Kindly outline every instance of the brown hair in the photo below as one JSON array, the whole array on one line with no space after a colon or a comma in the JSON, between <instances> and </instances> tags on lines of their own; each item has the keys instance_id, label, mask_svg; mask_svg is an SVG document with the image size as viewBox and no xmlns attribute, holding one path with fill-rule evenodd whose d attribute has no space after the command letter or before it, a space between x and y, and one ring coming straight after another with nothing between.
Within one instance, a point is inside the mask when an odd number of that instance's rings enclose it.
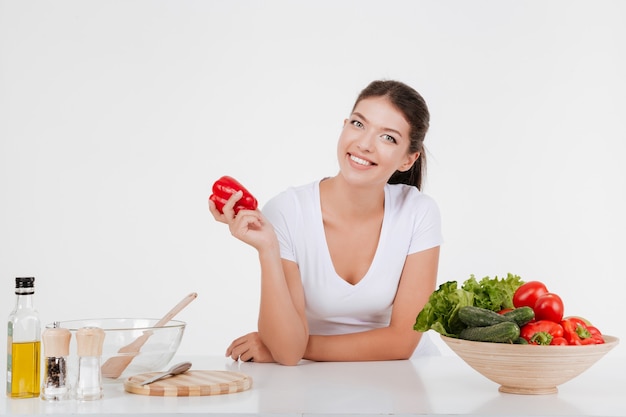
<instances>
[{"instance_id":1,"label":"brown hair","mask_svg":"<svg viewBox=\"0 0 626 417\"><path fill-rule=\"evenodd\" d=\"M419 152L419 157L408 171L397 171L389 178L388 183L393 184L401 183L415 186L421 190L423 178L426 174L426 157L423 142L429 127L430 114L425 101L421 95L411 87L401 82L392 80L378 80L372 82L365 88L361 92L357 98L354 107L363 99L374 97L386 97L404 116L410 126L410 142L408 152L412 153Z\"/></svg>"}]
</instances>

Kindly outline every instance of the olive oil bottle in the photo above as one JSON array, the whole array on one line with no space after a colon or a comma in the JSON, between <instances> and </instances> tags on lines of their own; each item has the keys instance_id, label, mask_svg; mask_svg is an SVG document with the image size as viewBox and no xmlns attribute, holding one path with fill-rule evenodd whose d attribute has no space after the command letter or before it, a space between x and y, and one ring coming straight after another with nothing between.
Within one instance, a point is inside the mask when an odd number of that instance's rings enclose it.
<instances>
[{"instance_id":1,"label":"olive oil bottle","mask_svg":"<svg viewBox=\"0 0 626 417\"><path fill-rule=\"evenodd\" d=\"M9 398L27 398L38 397L40 392L40 364L41 326L39 316L33 305L34 287L35 277L17 277L15 286L16 302L14 310L10 314L8 320L8 335L7 370L6 393Z\"/></svg>"}]
</instances>

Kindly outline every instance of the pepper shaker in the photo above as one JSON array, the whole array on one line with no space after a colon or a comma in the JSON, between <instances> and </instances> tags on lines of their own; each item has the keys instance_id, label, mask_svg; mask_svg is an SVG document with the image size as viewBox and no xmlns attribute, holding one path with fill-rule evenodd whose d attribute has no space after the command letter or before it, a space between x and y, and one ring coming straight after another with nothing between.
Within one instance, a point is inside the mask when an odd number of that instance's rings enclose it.
<instances>
[{"instance_id":1,"label":"pepper shaker","mask_svg":"<svg viewBox=\"0 0 626 417\"><path fill-rule=\"evenodd\" d=\"M83 327L77 331L77 353L79 358L77 388L76 393L77 399L82 401L97 400L103 397L102 377L101 368L101 360L102 350L105 334L101 328L95 327Z\"/></svg>"},{"instance_id":2,"label":"pepper shaker","mask_svg":"<svg viewBox=\"0 0 626 417\"><path fill-rule=\"evenodd\" d=\"M71 337L70 331L64 328L60 328L58 322L54 322L53 328L46 329L42 334L42 339L44 347L44 375L41 392L41 398L44 400L64 400L69 398L70 390L67 381L67 358L69 354L69 345Z\"/></svg>"}]
</instances>

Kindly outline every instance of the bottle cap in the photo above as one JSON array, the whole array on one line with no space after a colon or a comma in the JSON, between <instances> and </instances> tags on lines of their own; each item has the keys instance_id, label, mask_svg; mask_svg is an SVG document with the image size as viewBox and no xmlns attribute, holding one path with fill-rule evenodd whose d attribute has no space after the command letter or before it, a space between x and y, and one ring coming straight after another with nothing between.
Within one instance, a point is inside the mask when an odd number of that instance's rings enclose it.
<instances>
[{"instance_id":1,"label":"bottle cap","mask_svg":"<svg viewBox=\"0 0 626 417\"><path fill-rule=\"evenodd\" d=\"M34 277L17 277L15 278L16 284L16 288L30 288L34 287L34 283L35 279Z\"/></svg>"},{"instance_id":2,"label":"bottle cap","mask_svg":"<svg viewBox=\"0 0 626 417\"><path fill-rule=\"evenodd\" d=\"M15 282L15 289L16 287L15 293L25 295L34 294L34 285L35 277L16 277Z\"/></svg>"},{"instance_id":3,"label":"bottle cap","mask_svg":"<svg viewBox=\"0 0 626 417\"><path fill-rule=\"evenodd\" d=\"M77 343L77 354L82 357L87 356L101 356L105 333L101 328L95 327L83 327L77 331L76 335Z\"/></svg>"},{"instance_id":4,"label":"bottle cap","mask_svg":"<svg viewBox=\"0 0 626 417\"><path fill-rule=\"evenodd\" d=\"M71 333L68 329L57 327L53 328L48 328L43 331L42 336L42 340L44 348L44 357L65 357L69 356L69 346L71 337Z\"/></svg>"}]
</instances>

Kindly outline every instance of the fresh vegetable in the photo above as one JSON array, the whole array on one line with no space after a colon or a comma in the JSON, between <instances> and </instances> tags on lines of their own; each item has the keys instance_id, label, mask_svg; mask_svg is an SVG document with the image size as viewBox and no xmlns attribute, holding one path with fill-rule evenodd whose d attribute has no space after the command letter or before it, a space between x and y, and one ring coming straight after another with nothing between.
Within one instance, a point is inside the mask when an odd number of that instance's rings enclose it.
<instances>
[{"instance_id":1,"label":"fresh vegetable","mask_svg":"<svg viewBox=\"0 0 626 417\"><path fill-rule=\"evenodd\" d=\"M506 278L499 279L497 276L493 278L485 277L479 281L472 275L463 284L462 289L474 293L474 301L473 305L479 307L497 312L503 309L515 307L512 301L513 296L516 291L523 283L519 276L508 273Z\"/></svg>"},{"instance_id":2,"label":"fresh vegetable","mask_svg":"<svg viewBox=\"0 0 626 417\"><path fill-rule=\"evenodd\" d=\"M469 292L457 287L457 281L449 281L440 285L438 289L431 294L428 301L418 315L414 327L415 331L424 332L431 329L443 335L455 337L466 326L458 317L458 311L461 307L473 305L473 293Z\"/></svg>"},{"instance_id":3,"label":"fresh vegetable","mask_svg":"<svg viewBox=\"0 0 626 417\"><path fill-rule=\"evenodd\" d=\"M591 334L591 338L597 343L595 344L600 344L604 343L604 339L599 329L594 326L588 326L586 327L590 334Z\"/></svg>"},{"instance_id":4,"label":"fresh vegetable","mask_svg":"<svg viewBox=\"0 0 626 417\"><path fill-rule=\"evenodd\" d=\"M575 316L571 316L567 318L563 318L563 320L567 320L570 321L576 325L580 325L584 327L582 328L587 328L592 325L590 322L582 318Z\"/></svg>"},{"instance_id":5,"label":"fresh vegetable","mask_svg":"<svg viewBox=\"0 0 626 417\"><path fill-rule=\"evenodd\" d=\"M564 328L558 323L547 320L538 320L529 323L521 327L520 332L521 337L528 341L529 344L542 345L550 345L555 338L562 338L564 335Z\"/></svg>"},{"instance_id":6,"label":"fresh vegetable","mask_svg":"<svg viewBox=\"0 0 626 417\"><path fill-rule=\"evenodd\" d=\"M479 307L473 306L464 306L459 309L458 315L460 320L469 327L477 327L488 326L506 321L510 321L503 315L501 315L496 312Z\"/></svg>"},{"instance_id":7,"label":"fresh vegetable","mask_svg":"<svg viewBox=\"0 0 626 417\"><path fill-rule=\"evenodd\" d=\"M525 325L535 319L535 314L533 309L526 306L513 309L502 314L507 319L515 321L520 327Z\"/></svg>"},{"instance_id":8,"label":"fresh vegetable","mask_svg":"<svg viewBox=\"0 0 626 417\"><path fill-rule=\"evenodd\" d=\"M479 327L492 325L507 321L515 322L520 327L534 319L534 311L529 307L522 307L515 309L511 309L503 314L475 306L465 306L460 308L458 313L459 319L469 327Z\"/></svg>"},{"instance_id":9,"label":"fresh vegetable","mask_svg":"<svg viewBox=\"0 0 626 417\"><path fill-rule=\"evenodd\" d=\"M515 322L509 321L505 321L494 325L479 327L469 327L462 330L459 334L460 339L485 342L506 343L515 343L520 335L520 328Z\"/></svg>"},{"instance_id":10,"label":"fresh vegetable","mask_svg":"<svg viewBox=\"0 0 626 417\"><path fill-rule=\"evenodd\" d=\"M604 338L599 330L587 320L577 316L563 317L564 307L563 302L559 295L548 291L546 285L539 281L523 282L519 276L509 274L503 279L485 277L479 281L472 274L459 289L457 281L447 281L431 294L427 303L417 316L414 330L424 332L432 329L446 336L476 341L542 345L580 345L604 343Z\"/></svg>"},{"instance_id":11,"label":"fresh vegetable","mask_svg":"<svg viewBox=\"0 0 626 417\"><path fill-rule=\"evenodd\" d=\"M520 336L512 343L516 344L520 344L527 345L528 343L528 341Z\"/></svg>"},{"instance_id":12,"label":"fresh vegetable","mask_svg":"<svg viewBox=\"0 0 626 417\"><path fill-rule=\"evenodd\" d=\"M512 297L515 291L523 282L519 276L509 274L504 279L484 277L479 282L472 274L459 289L457 281L449 281L440 285L438 289L431 294L428 301L418 315L414 326L414 330L421 332L433 330L446 336L458 337L460 331L467 327L458 317L459 308L466 306L476 306L497 312L505 308L512 308Z\"/></svg>"},{"instance_id":13,"label":"fresh vegetable","mask_svg":"<svg viewBox=\"0 0 626 417\"><path fill-rule=\"evenodd\" d=\"M538 281L529 281L520 286L515 292L513 296L513 305L518 308L521 307L526 306L534 308L537 298L542 295L548 292L547 288L542 282Z\"/></svg>"},{"instance_id":14,"label":"fresh vegetable","mask_svg":"<svg viewBox=\"0 0 626 417\"><path fill-rule=\"evenodd\" d=\"M567 341L569 345L577 345L600 344L604 343L604 339L600 331L594 326L588 326L583 322L574 318L561 320L561 325L564 331L564 337Z\"/></svg>"},{"instance_id":15,"label":"fresh vegetable","mask_svg":"<svg viewBox=\"0 0 626 417\"><path fill-rule=\"evenodd\" d=\"M235 203L234 208L235 213L238 213L241 209L252 210L256 210L258 203L256 199L245 187L232 177L228 176L222 176L213 184L212 191L212 195L208 198L215 203L217 210L221 213L223 213L223 208L229 198L237 191L242 191L243 194L240 200Z\"/></svg>"},{"instance_id":16,"label":"fresh vegetable","mask_svg":"<svg viewBox=\"0 0 626 417\"><path fill-rule=\"evenodd\" d=\"M567 340L563 337L553 337L551 343L550 341L550 345L554 345L561 346L568 345Z\"/></svg>"},{"instance_id":17,"label":"fresh vegetable","mask_svg":"<svg viewBox=\"0 0 626 417\"><path fill-rule=\"evenodd\" d=\"M586 326L593 326L593 324L587 319L583 317L579 316L566 316L568 317L564 317L563 320L568 319L574 319L582 321Z\"/></svg>"},{"instance_id":18,"label":"fresh vegetable","mask_svg":"<svg viewBox=\"0 0 626 417\"><path fill-rule=\"evenodd\" d=\"M562 299L557 294L548 292L538 297L535 303L534 310L536 320L549 320L553 322L559 322L563 319L564 307Z\"/></svg>"}]
</instances>

